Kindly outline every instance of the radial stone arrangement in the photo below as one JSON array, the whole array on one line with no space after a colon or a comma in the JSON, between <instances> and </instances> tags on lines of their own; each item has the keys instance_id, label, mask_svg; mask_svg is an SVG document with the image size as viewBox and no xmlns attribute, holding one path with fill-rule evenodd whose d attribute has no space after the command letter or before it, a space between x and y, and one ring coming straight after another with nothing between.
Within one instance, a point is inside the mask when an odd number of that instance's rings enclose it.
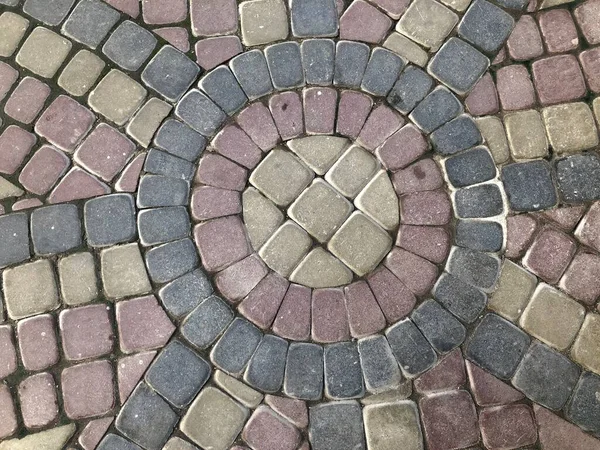
<instances>
[{"instance_id":1,"label":"radial stone arrangement","mask_svg":"<svg viewBox=\"0 0 600 450\"><path fill-rule=\"evenodd\" d=\"M600 450L600 0L0 0L0 450Z\"/></svg>"}]
</instances>

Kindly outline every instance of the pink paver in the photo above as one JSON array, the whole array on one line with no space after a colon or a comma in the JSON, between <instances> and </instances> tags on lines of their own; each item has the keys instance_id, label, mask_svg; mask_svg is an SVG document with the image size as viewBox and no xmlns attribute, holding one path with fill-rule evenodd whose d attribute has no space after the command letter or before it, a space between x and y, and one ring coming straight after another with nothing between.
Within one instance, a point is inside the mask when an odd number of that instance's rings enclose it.
<instances>
[{"instance_id":1,"label":"pink paver","mask_svg":"<svg viewBox=\"0 0 600 450\"><path fill-rule=\"evenodd\" d=\"M40 373L24 379L19 385L18 389L21 411L24 423L27 428L37 428L46 426L57 418L59 411L54 379L52 375L48 373Z\"/></svg>"},{"instance_id":2,"label":"pink paver","mask_svg":"<svg viewBox=\"0 0 600 450\"><path fill-rule=\"evenodd\" d=\"M576 299L589 305L593 305L600 296L600 256L589 253L579 253L573 260L562 278L560 282L560 288Z\"/></svg>"},{"instance_id":3,"label":"pink paver","mask_svg":"<svg viewBox=\"0 0 600 450\"><path fill-rule=\"evenodd\" d=\"M414 387L417 392L424 394L439 392L456 389L462 386L466 383L466 376L465 363L460 349L455 349L441 360L431 369L414 380Z\"/></svg>"},{"instance_id":4,"label":"pink paver","mask_svg":"<svg viewBox=\"0 0 600 450\"><path fill-rule=\"evenodd\" d=\"M196 176L196 181L201 183L220 188L232 190L241 191L245 188L248 175L248 171L242 167L227 159L219 155L210 153L203 156L200 160Z\"/></svg>"},{"instance_id":5,"label":"pink paver","mask_svg":"<svg viewBox=\"0 0 600 450\"><path fill-rule=\"evenodd\" d=\"M103 415L110 411L114 405L115 395L113 386L114 380L113 369L109 361L95 361L70 367L64 370L61 375L61 380L65 414L73 420Z\"/></svg>"},{"instance_id":6,"label":"pink paver","mask_svg":"<svg viewBox=\"0 0 600 450\"><path fill-rule=\"evenodd\" d=\"M528 69L523 65L511 65L500 68L497 72L496 76L498 92L503 110L516 110L525 109L533 107L536 101L535 92Z\"/></svg>"},{"instance_id":7,"label":"pink paver","mask_svg":"<svg viewBox=\"0 0 600 450\"><path fill-rule=\"evenodd\" d=\"M143 376L146 370L156 355L157 351L151 351L123 357L118 360L117 367L117 377L120 403L123 404L127 399Z\"/></svg>"},{"instance_id":8,"label":"pink paver","mask_svg":"<svg viewBox=\"0 0 600 450\"><path fill-rule=\"evenodd\" d=\"M484 444L489 448L519 448L523 446L535 444L537 440L537 431L533 416L533 412L528 405L518 404L492 408L486 408L480 412L479 421Z\"/></svg>"},{"instance_id":9,"label":"pink paver","mask_svg":"<svg viewBox=\"0 0 600 450\"><path fill-rule=\"evenodd\" d=\"M591 49L583 51L579 55L580 62L588 84L591 90L597 93L600 93L600 47L596 47Z\"/></svg>"},{"instance_id":10,"label":"pink paver","mask_svg":"<svg viewBox=\"0 0 600 450\"><path fill-rule=\"evenodd\" d=\"M417 296L423 296L429 293L435 283L438 273L437 267L433 264L425 259L400 248L396 247L389 253L384 262L385 266Z\"/></svg>"},{"instance_id":11,"label":"pink paver","mask_svg":"<svg viewBox=\"0 0 600 450\"><path fill-rule=\"evenodd\" d=\"M362 129L359 134L357 142L366 149L373 151L377 147L385 142L385 140L398 130L404 124L405 120L390 108L384 105L381 105L373 109L373 110L367 119Z\"/></svg>"},{"instance_id":12,"label":"pink paver","mask_svg":"<svg viewBox=\"0 0 600 450\"><path fill-rule=\"evenodd\" d=\"M18 425L13 402L8 386L4 384L0 384L0 438L4 438L13 434L16 430Z\"/></svg>"},{"instance_id":13,"label":"pink paver","mask_svg":"<svg viewBox=\"0 0 600 450\"><path fill-rule=\"evenodd\" d=\"M445 225L451 220L452 214L452 208L450 201L446 192L441 190L433 191L419 192L406 195L400 198L402 223L412 225Z\"/></svg>"},{"instance_id":14,"label":"pink paver","mask_svg":"<svg viewBox=\"0 0 600 450\"><path fill-rule=\"evenodd\" d=\"M298 94L293 92L286 92L272 96L269 100L269 108L280 135L283 140L288 140L297 137L303 133L304 127L304 123L302 107L302 103Z\"/></svg>"},{"instance_id":15,"label":"pink paver","mask_svg":"<svg viewBox=\"0 0 600 450\"><path fill-rule=\"evenodd\" d=\"M74 167L67 173L54 189L48 198L48 203L60 203L74 200L90 198L110 193L110 187L82 169ZM46 185L49 183L43 183Z\"/></svg>"},{"instance_id":16,"label":"pink paver","mask_svg":"<svg viewBox=\"0 0 600 450\"><path fill-rule=\"evenodd\" d=\"M19 74L17 70L10 66L10 65L0 61L0 100L2 100L9 91L14 83L17 79Z\"/></svg>"},{"instance_id":17,"label":"pink paver","mask_svg":"<svg viewBox=\"0 0 600 450\"><path fill-rule=\"evenodd\" d=\"M483 406L492 406L503 405L518 401L525 396L511 386L490 374L467 360L466 365L469 377L470 389L478 405Z\"/></svg>"},{"instance_id":18,"label":"pink paver","mask_svg":"<svg viewBox=\"0 0 600 450\"><path fill-rule=\"evenodd\" d=\"M283 300L273 325L273 331L279 335L287 339L303 341L310 337L311 297L311 289L304 286L294 284L290 284L287 292Z\"/></svg>"},{"instance_id":19,"label":"pink paver","mask_svg":"<svg viewBox=\"0 0 600 450\"><path fill-rule=\"evenodd\" d=\"M413 124L408 124L400 129L386 140L384 144L377 148L376 154L383 164L388 170L395 171L403 168L417 159L429 150L429 146L428 142L421 132Z\"/></svg>"},{"instance_id":20,"label":"pink paver","mask_svg":"<svg viewBox=\"0 0 600 450\"><path fill-rule=\"evenodd\" d=\"M113 335L108 306L104 304L96 304L70 309L62 311L59 317L59 327L61 331L63 349L66 357L71 360L81 360L100 356L112 352L114 337Z\"/></svg>"},{"instance_id":21,"label":"pink paver","mask_svg":"<svg viewBox=\"0 0 600 450\"><path fill-rule=\"evenodd\" d=\"M388 15L394 19L398 19L405 11L408 7L410 0L372 0L371 3L378 6L385 11Z\"/></svg>"},{"instance_id":22,"label":"pink paver","mask_svg":"<svg viewBox=\"0 0 600 450\"><path fill-rule=\"evenodd\" d=\"M578 226L576 230L575 235L582 243L591 247L600 252L600 202L595 202L590 208L584 218Z\"/></svg>"},{"instance_id":23,"label":"pink paver","mask_svg":"<svg viewBox=\"0 0 600 450\"><path fill-rule=\"evenodd\" d=\"M422 226L405 225L401 225L397 236L396 245L437 264L442 263L448 255L451 244L450 237L447 231L443 228Z\"/></svg>"},{"instance_id":24,"label":"pink paver","mask_svg":"<svg viewBox=\"0 0 600 450\"><path fill-rule=\"evenodd\" d=\"M41 116L36 123L35 128L36 133L45 138L53 144L63 150L70 151L74 150L76 146L85 134L90 130L95 118L93 113L88 109L69 97L61 95L55 99Z\"/></svg>"},{"instance_id":25,"label":"pink paver","mask_svg":"<svg viewBox=\"0 0 600 450\"><path fill-rule=\"evenodd\" d=\"M54 320L51 315L40 315L19 321L17 328L18 342L21 359L25 368L31 371L36 371L45 369L57 363L59 359L59 355Z\"/></svg>"},{"instance_id":26,"label":"pink paver","mask_svg":"<svg viewBox=\"0 0 600 450\"><path fill-rule=\"evenodd\" d=\"M584 96L587 91L581 69L575 56L571 55L559 55L539 60L533 63L532 68L534 83L540 100L543 105L561 103L578 99Z\"/></svg>"},{"instance_id":27,"label":"pink paver","mask_svg":"<svg viewBox=\"0 0 600 450\"><path fill-rule=\"evenodd\" d=\"M567 234L550 227L545 227L538 235L526 254L523 260L523 264L532 272L544 280L551 284L557 283L573 257L576 249L576 245Z\"/></svg>"},{"instance_id":28,"label":"pink paver","mask_svg":"<svg viewBox=\"0 0 600 450\"><path fill-rule=\"evenodd\" d=\"M529 246L538 227L538 223L533 217L526 215L507 216L507 241L505 253L505 256L511 258L517 258L523 255L525 251Z\"/></svg>"},{"instance_id":29,"label":"pink paver","mask_svg":"<svg viewBox=\"0 0 600 450\"><path fill-rule=\"evenodd\" d=\"M532 59L542 55L544 50L540 33L535 19L529 15L523 15L517 22L507 42L508 52L513 59L519 61L524 61Z\"/></svg>"},{"instance_id":30,"label":"pink paver","mask_svg":"<svg viewBox=\"0 0 600 450\"><path fill-rule=\"evenodd\" d=\"M185 53L186 53L190 50L189 35L187 29L182 27L163 27L165 28L154 29L153 31L158 35L164 38L168 42L176 48Z\"/></svg>"},{"instance_id":31,"label":"pink paver","mask_svg":"<svg viewBox=\"0 0 600 450\"><path fill-rule=\"evenodd\" d=\"M353 338L359 338L371 335L380 331L386 326L385 317L378 305L374 295L368 285L365 281L359 281L349 285L344 288L344 293L350 331Z\"/></svg>"},{"instance_id":32,"label":"pink paver","mask_svg":"<svg viewBox=\"0 0 600 450\"><path fill-rule=\"evenodd\" d=\"M237 30L238 21L237 2L234 0L191 0L190 5L190 11L192 26L192 31L195 36L208 36L232 33Z\"/></svg>"},{"instance_id":33,"label":"pink paver","mask_svg":"<svg viewBox=\"0 0 600 450\"><path fill-rule=\"evenodd\" d=\"M34 208L40 206L44 205L43 204L40 199L34 198L30 198L26 199L23 199L16 202L12 205L12 211L16 211Z\"/></svg>"},{"instance_id":34,"label":"pink paver","mask_svg":"<svg viewBox=\"0 0 600 450\"><path fill-rule=\"evenodd\" d=\"M42 109L45 101L50 93L50 88L44 83L32 77L24 77L21 81L5 104L4 111L7 115L23 123L28 124L34 120Z\"/></svg>"},{"instance_id":35,"label":"pink paver","mask_svg":"<svg viewBox=\"0 0 600 450\"><path fill-rule=\"evenodd\" d=\"M214 282L217 288L224 297L232 302L238 302L252 291L259 282L268 274L269 270L260 257L255 254L253 254L233 264L215 275Z\"/></svg>"},{"instance_id":36,"label":"pink paver","mask_svg":"<svg viewBox=\"0 0 600 450\"><path fill-rule=\"evenodd\" d=\"M563 53L577 48L579 41L576 28L572 17L570 13L567 9L555 9L540 13L538 18L540 29L548 51L552 53Z\"/></svg>"},{"instance_id":37,"label":"pink paver","mask_svg":"<svg viewBox=\"0 0 600 450\"><path fill-rule=\"evenodd\" d=\"M115 190L121 192L136 192L139 181L140 175L146 156L146 152L135 157L125 168L115 183Z\"/></svg>"},{"instance_id":38,"label":"pink paver","mask_svg":"<svg viewBox=\"0 0 600 450\"><path fill-rule=\"evenodd\" d=\"M84 450L95 450L98 445L108 430L114 419L112 416L104 418L93 420L88 423L78 437L78 442Z\"/></svg>"},{"instance_id":39,"label":"pink paver","mask_svg":"<svg viewBox=\"0 0 600 450\"><path fill-rule=\"evenodd\" d=\"M557 416L541 406L534 404L533 408L538 427L539 439L541 445L544 450L560 450L571 449L600 450L600 441L587 434L578 427Z\"/></svg>"},{"instance_id":40,"label":"pink paver","mask_svg":"<svg viewBox=\"0 0 600 450\"><path fill-rule=\"evenodd\" d=\"M138 17L140 9L140 0L104 0L109 4L115 8L134 18Z\"/></svg>"},{"instance_id":41,"label":"pink paver","mask_svg":"<svg viewBox=\"0 0 600 450\"><path fill-rule=\"evenodd\" d=\"M392 25L391 19L386 15L373 6L362 0L355 0L346 10L340 19L340 38L342 39L372 43L380 43Z\"/></svg>"},{"instance_id":42,"label":"pink paver","mask_svg":"<svg viewBox=\"0 0 600 450\"><path fill-rule=\"evenodd\" d=\"M312 299L312 340L325 343L348 340L350 336L344 296L342 289L335 289L317 289L313 290Z\"/></svg>"},{"instance_id":43,"label":"pink paver","mask_svg":"<svg viewBox=\"0 0 600 450\"><path fill-rule=\"evenodd\" d=\"M241 196L239 192L217 188L209 186L200 186L193 191L191 202L191 209L192 217L197 221L210 219L242 213Z\"/></svg>"},{"instance_id":44,"label":"pink paver","mask_svg":"<svg viewBox=\"0 0 600 450\"><path fill-rule=\"evenodd\" d=\"M42 195L49 191L52 187L65 172L70 164L70 160L63 152L48 145L44 145L37 151L23 169L19 178L19 182L29 191L35 194Z\"/></svg>"},{"instance_id":45,"label":"pink paver","mask_svg":"<svg viewBox=\"0 0 600 450\"><path fill-rule=\"evenodd\" d=\"M263 156L262 152L259 148L242 129L235 125L227 125L214 139L212 144L218 153L249 169L253 169L259 163Z\"/></svg>"},{"instance_id":46,"label":"pink paver","mask_svg":"<svg viewBox=\"0 0 600 450\"><path fill-rule=\"evenodd\" d=\"M270 112L268 108L258 101L241 111L237 118L238 125L248 134L255 144L259 146L263 151L267 151L273 148L280 141L280 137Z\"/></svg>"},{"instance_id":47,"label":"pink paver","mask_svg":"<svg viewBox=\"0 0 600 450\"><path fill-rule=\"evenodd\" d=\"M600 28L598 25L600 22L600 0L587 0L577 7L574 11L575 18L584 36L589 44L596 44L600 43Z\"/></svg>"},{"instance_id":48,"label":"pink paver","mask_svg":"<svg viewBox=\"0 0 600 450\"><path fill-rule=\"evenodd\" d=\"M82 143L74 154L75 161L92 173L100 177L105 181L109 181L121 171L131 156L135 151L135 144L124 135L109 125L101 123L90 134Z\"/></svg>"},{"instance_id":49,"label":"pink paver","mask_svg":"<svg viewBox=\"0 0 600 450\"><path fill-rule=\"evenodd\" d=\"M334 129L337 105L337 93L336 89L316 87L305 89L303 94L304 100L304 113L306 133L311 134L333 134Z\"/></svg>"},{"instance_id":50,"label":"pink paver","mask_svg":"<svg viewBox=\"0 0 600 450\"><path fill-rule=\"evenodd\" d=\"M187 2L184 0L142 0L142 10L143 18L146 23L154 25L176 23L184 20L187 16Z\"/></svg>"},{"instance_id":51,"label":"pink paver","mask_svg":"<svg viewBox=\"0 0 600 450\"><path fill-rule=\"evenodd\" d=\"M583 215L586 209L586 205L577 205L575 206L564 206L540 213L541 217L551 220L563 230L568 232L572 231Z\"/></svg>"},{"instance_id":52,"label":"pink paver","mask_svg":"<svg viewBox=\"0 0 600 450\"><path fill-rule=\"evenodd\" d=\"M438 166L433 159L423 159L406 168L395 172L392 176L392 182L395 190L398 195L408 194L409 193L434 190L440 188L444 183L442 174Z\"/></svg>"},{"instance_id":53,"label":"pink paver","mask_svg":"<svg viewBox=\"0 0 600 450\"><path fill-rule=\"evenodd\" d=\"M130 353L163 347L176 329L154 296L147 296L130 300L118 302L116 308L116 315L118 327L120 347L123 352Z\"/></svg>"},{"instance_id":54,"label":"pink paver","mask_svg":"<svg viewBox=\"0 0 600 450\"><path fill-rule=\"evenodd\" d=\"M0 326L0 380L13 373L17 367L17 357L12 335L12 327L8 325Z\"/></svg>"},{"instance_id":55,"label":"pink paver","mask_svg":"<svg viewBox=\"0 0 600 450\"><path fill-rule=\"evenodd\" d=\"M36 141L35 135L24 130L18 126L14 125L9 125L0 136L0 173L9 174L15 173L29 153Z\"/></svg>"},{"instance_id":56,"label":"pink paver","mask_svg":"<svg viewBox=\"0 0 600 450\"><path fill-rule=\"evenodd\" d=\"M212 220L199 224L195 229L194 233L196 245L197 245L204 268L210 272L216 272L244 258L250 254L250 248L246 234L245 228L239 217L235 216L231 216Z\"/></svg>"},{"instance_id":57,"label":"pink paver","mask_svg":"<svg viewBox=\"0 0 600 450\"><path fill-rule=\"evenodd\" d=\"M497 113L499 110L498 94L493 80L489 72L488 72L477 82L465 100L465 104L470 113L477 116L489 115Z\"/></svg>"},{"instance_id":58,"label":"pink paver","mask_svg":"<svg viewBox=\"0 0 600 450\"><path fill-rule=\"evenodd\" d=\"M252 415L246 424L242 433L242 437L251 447L267 450L295 450L300 442L301 436L298 430L287 421L277 414L267 406L260 406Z\"/></svg>"},{"instance_id":59,"label":"pink paver","mask_svg":"<svg viewBox=\"0 0 600 450\"><path fill-rule=\"evenodd\" d=\"M414 308L416 301L414 294L394 275L386 268L381 266L377 270L368 277L367 281L380 307L388 322L393 323L401 319L410 313Z\"/></svg>"},{"instance_id":60,"label":"pink paver","mask_svg":"<svg viewBox=\"0 0 600 450\"><path fill-rule=\"evenodd\" d=\"M208 71L229 60L243 51L242 45L240 39L236 36L222 36L218 37L209 38L198 41L195 45L196 60L203 69Z\"/></svg>"},{"instance_id":61,"label":"pink paver","mask_svg":"<svg viewBox=\"0 0 600 450\"><path fill-rule=\"evenodd\" d=\"M238 306L238 311L251 321L262 329L266 329L270 327L274 320L289 286L289 282L278 274L272 271L256 285L256 286Z\"/></svg>"},{"instance_id":62,"label":"pink paver","mask_svg":"<svg viewBox=\"0 0 600 450\"><path fill-rule=\"evenodd\" d=\"M354 91L342 91L338 107L338 113L336 129L339 134L353 138L357 138L371 110L373 102L371 98L366 94Z\"/></svg>"},{"instance_id":63,"label":"pink paver","mask_svg":"<svg viewBox=\"0 0 600 450\"><path fill-rule=\"evenodd\" d=\"M299 428L306 428L308 425L308 409L304 401L300 400L270 395L265 395L265 403L269 405L276 412L287 419L293 424Z\"/></svg>"}]
</instances>

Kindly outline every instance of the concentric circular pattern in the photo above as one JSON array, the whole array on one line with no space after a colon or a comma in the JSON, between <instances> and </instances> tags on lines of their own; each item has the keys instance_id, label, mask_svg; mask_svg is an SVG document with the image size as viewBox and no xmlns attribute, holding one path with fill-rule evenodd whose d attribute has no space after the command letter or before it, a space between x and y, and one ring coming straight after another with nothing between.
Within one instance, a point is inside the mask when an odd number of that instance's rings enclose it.
<instances>
[{"instance_id":1,"label":"concentric circular pattern","mask_svg":"<svg viewBox=\"0 0 600 450\"><path fill-rule=\"evenodd\" d=\"M388 450L401 446L407 450L496 449L600 449L600 313L600 162L598 133L600 80L600 0L531 2L525 15L526 0L350 0L79 0L0 0L0 303L0 450L247 450Z\"/></svg>"}]
</instances>

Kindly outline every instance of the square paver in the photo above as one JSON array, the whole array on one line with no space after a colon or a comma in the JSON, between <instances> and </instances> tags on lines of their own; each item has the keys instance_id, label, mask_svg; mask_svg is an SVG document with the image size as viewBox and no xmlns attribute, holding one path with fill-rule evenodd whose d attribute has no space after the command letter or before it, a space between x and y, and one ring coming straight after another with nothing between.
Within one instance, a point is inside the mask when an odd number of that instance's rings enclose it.
<instances>
[{"instance_id":1,"label":"square paver","mask_svg":"<svg viewBox=\"0 0 600 450\"><path fill-rule=\"evenodd\" d=\"M119 12L112 8L107 4L98 0L84 0L77 3L77 4L62 27L62 32L67 36L93 49L97 47L120 18Z\"/></svg>"},{"instance_id":2,"label":"square paver","mask_svg":"<svg viewBox=\"0 0 600 450\"><path fill-rule=\"evenodd\" d=\"M576 299L591 306L600 295L600 256L590 253L581 253L576 255L560 282L560 288Z\"/></svg>"},{"instance_id":3,"label":"square paver","mask_svg":"<svg viewBox=\"0 0 600 450\"><path fill-rule=\"evenodd\" d=\"M85 226L88 242L92 246L97 247L108 246L128 241L135 237L136 233L136 229L135 208L133 198L130 194L114 194L100 197L87 201L84 208L84 212Z\"/></svg>"},{"instance_id":4,"label":"square paver","mask_svg":"<svg viewBox=\"0 0 600 450\"><path fill-rule=\"evenodd\" d=\"M239 6L242 38L245 45L252 46L270 43L279 40L283 40L287 38L288 34L288 21L286 5L283 0L251 0L242 2Z\"/></svg>"},{"instance_id":5,"label":"square paver","mask_svg":"<svg viewBox=\"0 0 600 450\"><path fill-rule=\"evenodd\" d=\"M353 145L345 152L326 174L325 178L334 188L347 197L354 198L373 177L380 167L378 160L371 154L358 145Z\"/></svg>"},{"instance_id":6,"label":"square paver","mask_svg":"<svg viewBox=\"0 0 600 450\"><path fill-rule=\"evenodd\" d=\"M496 290L491 295L488 304L489 308L506 318L514 322L519 318L530 299L537 283L537 278L527 270L509 260L505 260L501 271Z\"/></svg>"},{"instance_id":7,"label":"square paver","mask_svg":"<svg viewBox=\"0 0 600 450\"><path fill-rule=\"evenodd\" d=\"M42 109L46 100L50 93L50 89L47 85L32 77L24 77L15 89L6 103L3 111L9 116L23 123L28 124L32 122Z\"/></svg>"},{"instance_id":8,"label":"square paver","mask_svg":"<svg viewBox=\"0 0 600 450\"><path fill-rule=\"evenodd\" d=\"M65 303L69 305L77 305L90 302L98 296L98 290L94 257L92 253L83 252L73 254L63 258L58 261L58 269L62 298Z\"/></svg>"},{"instance_id":9,"label":"square paver","mask_svg":"<svg viewBox=\"0 0 600 450\"><path fill-rule=\"evenodd\" d=\"M30 257L29 240L29 230L27 214L24 213L8 214L0 217L0 239L3 244L0 248L0 267L3 267L26 260Z\"/></svg>"},{"instance_id":10,"label":"square paver","mask_svg":"<svg viewBox=\"0 0 600 450\"><path fill-rule=\"evenodd\" d=\"M598 339L600 335L600 315L591 313L586 315L586 317L579 333L571 350L571 356L574 360L588 369L598 373L600 370L600 352L597 345Z\"/></svg>"},{"instance_id":11,"label":"square paver","mask_svg":"<svg viewBox=\"0 0 600 450\"><path fill-rule=\"evenodd\" d=\"M553 150L558 154L571 153L579 152L597 146L599 141L598 137L598 133L592 112L590 108L586 103L580 102L547 107L542 110L542 115L549 140Z\"/></svg>"},{"instance_id":12,"label":"square paver","mask_svg":"<svg viewBox=\"0 0 600 450\"><path fill-rule=\"evenodd\" d=\"M147 92L141 85L134 80L117 69L113 69L104 77L90 94L88 100L89 105L97 112L119 125L125 124L142 104L146 96Z\"/></svg>"},{"instance_id":13,"label":"square paver","mask_svg":"<svg viewBox=\"0 0 600 450\"><path fill-rule=\"evenodd\" d=\"M552 284L556 284L566 269L574 255L576 248L575 242L567 234L551 227L547 227L540 231L523 259L523 266L547 282Z\"/></svg>"},{"instance_id":14,"label":"square paver","mask_svg":"<svg viewBox=\"0 0 600 450\"><path fill-rule=\"evenodd\" d=\"M71 49L72 45L70 41L55 33L43 27L37 27L30 33L16 57L16 62L23 67L30 70L34 73L45 78L49 78L53 77L65 59Z\"/></svg>"},{"instance_id":15,"label":"square paver","mask_svg":"<svg viewBox=\"0 0 600 450\"><path fill-rule=\"evenodd\" d=\"M556 189L552 180L550 167L545 160L511 164L503 167L501 175L510 206L514 211L534 211L546 209L554 206L557 202L557 198Z\"/></svg>"},{"instance_id":16,"label":"square paver","mask_svg":"<svg viewBox=\"0 0 600 450\"><path fill-rule=\"evenodd\" d=\"M19 182L30 192L40 195L46 194L66 171L70 164L70 160L65 153L49 145L44 145L37 150L21 172L19 178Z\"/></svg>"},{"instance_id":17,"label":"square paver","mask_svg":"<svg viewBox=\"0 0 600 450\"><path fill-rule=\"evenodd\" d=\"M55 380L51 374L47 373L40 373L26 378L19 383L18 390L19 400L24 423L27 428L36 428L43 427L55 420L58 415L58 405Z\"/></svg>"},{"instance_id":18,"label":"square paver","mask_svg":"<svg viewBox=\"0 0 600 450\"><path fill-rule=\"evenodd\" d=\"M511 15L506 12L502 9L485 0L475 0L464 15L458 28L459 35L466 40L487 53L496 53L504 43L508 37L514 26L514 20Z\"/></svg>"},{"instance_id":19,"label":"square paver","mask_svg":"<svg viewBox=\"0 0 600 450\"><path fill-rule=\"evenodd\" d=\"M16 50L23 37L24 36L29 24L28 20L15 13L7 11L0 15L0 57L10 57Z\"/></svg>"},{"instance_id":20,"label":"square paver","mask_svg":"<svg viewBox=\"0 0 600 450\"><path fill-rule=\"evenodd\" d=\"M61 375L61 381L65 413L72 419L79 419L103 415L112 409L114 404L115 394L113 386L114 380L113 368L108 361L95 361L70 367L64 370Z\"/></svg>"},{"instance_id":21,"label":"square paver","mask_svg":"<svg viewBox=\"0 0 600 450\"><path fill-rule=\"evenodd\" d=\"M78 210L76 205L54 205L34 210L31 216L31 233L35 253L39 255L62 253L79 246L82 242L82 233Z\"/></svg>"},{"instance_id":22,"label":"square paver","mask_svg":"<svg viewBox=\"0 0 600 450\"><path fill-rule=\"evenodd\" d=\"M541 114L535 110L527 110L511 113L505 116L505 125L509 144L512 156L517 160L532 159L542 158L547 156L549 151L549 145Z\"/></svg>"},{"instance_id":23,"label":"square paver","mask_svg":"<svg viewBox=\"0 0 600 450\"><path fill-rule=\"evenodd\" d=\"M75 0L26 0L23 6L23 9L25 13L42 22L48 25L56 26L66 17ZM13 5L18 4L15 1Z\"/></svg>"},{"instance_id":24,"label":"square paver","mask_svg":"<svg viewBox=\"0 0 600 450\"><path fill-rule=\"evenodd\" d=\"M150 145L152 139L162 123L172 110L172 106L165 102L157 98L150 98L136 113L127 126L126 130L128 135L132 137L136 142L146 148Z\"/></svg>"},{"instance_id":25,"label":"square paver","mask_svg":"<svg viewBox=\"0 0 600 450\"><path fill-rule=\"evenodd\" d=\"M34 134L28 132L16 125L9 125L0 136L0 172L6 174L12 174L17 171L33 147L37 140Z\"/></svg>"},{"instance_id":26,"label":"square paver","mask_svg":"<svg viewBox=\"0 0 600 450\"><path fill-rule=\"evenodd\" d=\"M268 266L283 276L289 276L293 270L310 249L312 241L306 231L292 221L288 221L281 226L263 246L258 253Z\"/></svg>"},{"instance_id":27,"label":"square paver","mask_svg":"<svg viewBox=\"0 0 600 450\"><path fill-rule=\"evenodd\" d=\"M532 65L532 73L537 93L542 105L547 105L561 103L578 99L584 96L587 91L581 68L575 56L573 55L557 55L535 61Z\"/></svg>"},{"instance_id":28,"label":"square paver","mask_svg":"<svg viewBox=\"0 0 600 450\"><path fill-rule=\"evenodd\" d=\"M441 4L434 0L415 0L402 16L397 25L396 30L416 42L429 49L436 50L440 46L451 31L458 22L458 16L453 12Z\"/></svg>"},{"instance_id":29,"label":"square paver","mask_svg":"<svg viewBox=\"0 0 600 450\"><path fill-rule=\"evenodd\" d=\"M17 327L18 342L21 359L25 368L30 371L37 371L45 369L57 363L60 357L58 348L55 323L54 318L50 315L39 315L37 316L19 321Z\"/></svg>"},{"instance_id":30,"label":"square paver","mask_svg":"<svg viewBox=\"0 0 600 450\"><path fill-rule=\"evenodd\" d=\"M336 36L338 29L338 15L336 5L334 0L291 0L290 5L291 25L294 36L302 38L312 37Z\"/></svg>"},{"instance_id":31,"label":"square paver","mask_svg":"<svg viewBox=\"0 0 600 450\"><path fill-rule=\"evenodd\" d=\"M159 51L150 61L142 73L141 78L147 86L156 91L166 99L173 102L178 100L182 96L199 74L200 68L191 60L181 52L170 46L164 46Z\"/></svg>"},{"instance_id":32,"label":"square paver","mask_svg":"<svg viewBox=\"0 0 600 450\"><path fill-rule=\"evenodd\" d=\"M122 68L129 71L136 71L146 61L157 44L157 40L151 32L143 28L131 21L123 21L117 28L103 46L102 51L105 55Z\"/></svg>"},{"instance_id":33,"label":"square paver","mask_svg":"<svg viewBox=\"0 0 600 450\"><path fill-rule=\"evenodd\" d=\"M113 334L111 321L109 315L109 308L104 304L95 304L66 310L62 311L59 317L59 327L62 339L62 345L66 358L70 360L81 360L101 356L112 351L114 338Z\"/></svg>"},{"instance_id":34,"label":"square paver","mask_svg":"<svg viewBox=\"0 0 600 450\"><path fill-rule=\"evenodd\" d=\"M143 260L137 244L133 244L111 247L101 252L101 270L103 285L108 297L120 298L132 295L142 294L150 291L151 287Z\"/></svg>"},{"instance_id":35,"label":"square paver","mask_svg":"<svg viewBox=\"0 0 600 450\"><path fill-rule=\"evenodd\" d=\"M88 92L95 83L103 69L105 64L100 57L86 50L81 50L72 58L63 70L58 79L58 84L70 94L76 96L81 96Z\"/></svg>"}]
</instances>

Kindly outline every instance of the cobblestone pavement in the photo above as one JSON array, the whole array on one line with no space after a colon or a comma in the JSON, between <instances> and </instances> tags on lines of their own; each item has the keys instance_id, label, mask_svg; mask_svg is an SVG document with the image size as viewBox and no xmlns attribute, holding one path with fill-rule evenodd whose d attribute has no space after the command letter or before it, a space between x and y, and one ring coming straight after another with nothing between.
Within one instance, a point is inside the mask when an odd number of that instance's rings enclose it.
<instances>
[{"instance_id":1,"label":"cobblestone pavement","mask_svg":"<svg viewBox=\"0 0 600 450\"><path fill-rule=\"evenodd\" d=\"M600 450L600 0L0 0L0 450L510 450Z\"/></svg>"}]
</instances>

